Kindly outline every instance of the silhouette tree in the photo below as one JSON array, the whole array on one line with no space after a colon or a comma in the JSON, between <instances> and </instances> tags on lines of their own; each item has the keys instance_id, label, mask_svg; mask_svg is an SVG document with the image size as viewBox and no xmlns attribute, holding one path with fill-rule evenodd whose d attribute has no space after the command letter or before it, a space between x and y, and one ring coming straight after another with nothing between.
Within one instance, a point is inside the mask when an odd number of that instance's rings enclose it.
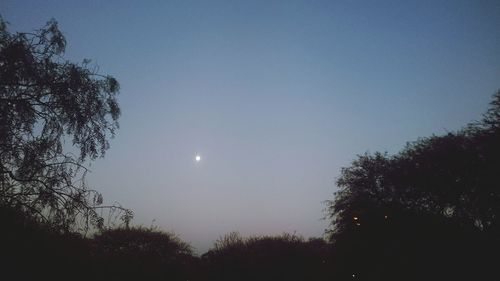
<instances>
[{"instance_id":1,"label":"silhouette tree","mask_svg":"<svg viewBox=\"0 0 500 281\"><path fill-rule=\"evenodd\" d=\"M84 165L87 161L102 157L109 146L108 139L113 136L117 128L120 111L116 98L119 88L117 80L110 76L100 74L89 65L90 61L85 59L80 65L63 59L66 42L54 19L50 20L44 27L31 33L9 33L6 22L0 16L0 204L23 209L40 219L63 229L86 229L90 226L102 227L104 221L100 214L99 208L110 208L118 212L124 221L129 221L132 213L118 205L102 206L102 197L98 192L87 187L84 178L87 171Z\"/></svg>"},{"instance_id":2,"label":"silhouette tree","mask_svg":"<svg viewBox=\"0 0 500 281\"><path fill-rule=\"evenodd\" d=\"M176 235L151 228L134 227L132 228L120 228L104 230L96 235L93 240L94 251L101 260L99 263L106 269L101 271L105 274L104 279L108 277L112 279L129 280L147 279L186 280L190 278L195 268L193 266L196 259L192 255L192 251L190 245L180 240Z\"/></svg>"},{"instance_id":3,"label":"silhouette tree","mask_svg":"<svg viewBox=\"0 0 500 281\"><path fill-rule=\"evenodd\" d=\"M334 242L338 261L346 271L342 273L346 276L356 275L361 278L359 272L354 273L355 269L364 269L372 280L382 280L401 279L401 276L383 274L379 271L389 264L410 275L419 276L414 280L431 278L421 275L429 265L429 261L439 262L441 266L433 278L440 276L445 279L478 278L478 273L485 274L488 262L486 258L490 249L499 249L500 219L500 182L498 178L500 163L500 91L493 96L490 108L480 121L469 124L461 130L441 136L433 136L408 143L404 149L395 155L379 153L361 155L348 167L342 169L336 185L340 188L333 201L328 201L329 218L333 221L329 239ZM386 259L376 259L384 254ZM457 274L453 278L448 274ZM406 260L406 265L400 264ZM465 272L469 268L475 269Z\"/></svg>"},{"instance_id":4,"label":"silhouette tree","mask_svg":"<svg viewBox=\"0 0 500 281\"><path fill-rule=\"evenodd\" d=\"M445 216L461 224L469 225L485 231L498 231L500 212L500 191L497 177L500 164L500 118L500 92L494 95L490 108L480 122L472 123L460 131L442 136L433 136L410 143L400 152L393 156L380 153L360 155L349 167L342 169L337 185L341 188L337 193L334 201L329 201L329 213L333 221L336 233L355 226L361 222L352 219L374 208L389 208L396 205L404 209Z\"/></svg>"}]
</instances>

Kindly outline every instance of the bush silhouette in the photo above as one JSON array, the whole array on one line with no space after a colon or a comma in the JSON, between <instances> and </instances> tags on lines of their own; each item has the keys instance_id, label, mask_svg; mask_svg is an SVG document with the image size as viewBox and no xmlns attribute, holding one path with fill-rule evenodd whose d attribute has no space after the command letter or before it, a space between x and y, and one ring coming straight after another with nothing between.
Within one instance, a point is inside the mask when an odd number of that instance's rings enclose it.
<instances>
[{"instance_id":1,"label":"bush silhouette","mask_svg":"<svg viewBox=\"0 0 500 281\"><path fill-rule=\"evenodd\" d=\"M116 278L128 280L137 279L135 280L158 278L162 278L166 280L187 280L195 269L196 258L193 257L191 247L173 234L150 228L138 227L122 228L105 230L96 235L92 242L94 253L99 260L99 264L104 265L102 269L104 275L110 278Z\"/></svg>"},{"instance_id":2,"label":"bush silhouette","mask_svg":"<svg viewBox=\"0 0 500 281\"><path fill-rule=\"evenodd\" d=\"M257 236L246 238L241 237L238 233L234 232L219 238L212 249L201 257L206 269L208 280L325 280L327 276L327 269L328 245L323 239L311 239L307 242L301 237L289 234L284 234L280 236Z\"/></svg>"},{"instance_id":3,"label":"bush silhouette","mask_svg":"<svg viewBox=\"0 0 500 281\"><path fill-rule=\"evenodd\" d=\"M62 232L58 229L40 222L29 214L23 212L18 209L2 206L0 210L0 221L2 225L2 231L0 231L0 263L1 267L0 280L88 280L93 277L94 269L90 252L90 242L79 234Z\"/></svg>"}]
</instances>

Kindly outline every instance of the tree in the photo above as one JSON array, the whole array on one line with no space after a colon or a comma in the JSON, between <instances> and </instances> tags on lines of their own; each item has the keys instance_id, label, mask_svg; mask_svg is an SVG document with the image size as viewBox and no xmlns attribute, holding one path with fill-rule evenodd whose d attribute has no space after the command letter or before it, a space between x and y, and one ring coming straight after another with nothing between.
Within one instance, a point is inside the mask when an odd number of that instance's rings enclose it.
<instances>
[{"instance_id":1,"label":"tree","mask_svg":"<svg viewBox=\"0 0 500 281\"><path fill-rule=\"evenodd\" d=\"M131 212L117 205L102 206L102 196L96 191L88 188L85 183L86 168L84 164L102 156L109 147L108 139L114 136L120 114L120 110L116 98L119 88L117 80L111 76L99 74L95 68L91 68L89 59L79 64L63 59L66 42L54 19L50 20L44 27L31 33L10 33L7 29L7 24L0 16L0 203L4 205L19 208L46 222L65 230L86 230L90 226L102 227L104 222L98 209L109 208L128 222L131 218Z\"/></svg>"},{"instance_id":2,"label":"tree","mask_svg":"<svg viewBox=\"0 0 500 281\"><path fill-rule=\"evenodd\" d=\"M348 168L343 168L337 184L340 188L334 200L329 202L329 215L333 220L334 232L342 232L345 228L354 227L358 223L353 218L376 209L398 208L442 216L483 231L498 231L500 220L500 182L498 175L500 164L500 91L493 96L490 108L481 121L472 123L460 131L441 136L434 136L420 139L407 145L402 151L392 156L380 153L360 155Z\"/></svg>"},{"instance_id":3,"label":"tree","mask_svg":"<svg viewBox=\"0 0 500 281\"><path fill-rule=\"evenodd\" d=\"M500 249L500 181L499 177L500 157L500 90L493 97L490 107L481 120L468 125L461 130L441 136L432 136L408 143L404 149L394 155L379 153L360 155L349 167L343 168L336 183L340 189L335 195L334 200L328 201L328 214L333 223L329 238L335 243L336 260L344 265L337 268L348 269L340 275L350 276L355 271L362 271L373 280L400 280L406 271L406 280L414 273L434 272L444 279L463 280L477 279L479 273L486 275L492 274L495 266L490 266L489 251ZM416 280L432 278L420 274ZM431 264L440 264L440 268L431 268Z\"/></svg>"}]
</instances>

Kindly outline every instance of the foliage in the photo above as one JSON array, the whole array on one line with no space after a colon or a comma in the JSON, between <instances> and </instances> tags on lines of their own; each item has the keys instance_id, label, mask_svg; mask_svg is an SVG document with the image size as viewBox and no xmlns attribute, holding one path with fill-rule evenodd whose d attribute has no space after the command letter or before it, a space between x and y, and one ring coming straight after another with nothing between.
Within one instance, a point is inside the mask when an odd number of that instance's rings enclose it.
<instances>
[{"instance_id":1,"label":"foliage","mask_svg":"<svg viewBox=\"0 0 500 281\"><path fill-rule=\"evenodd\" d=\"M183 256L187 256L192 255L192 250L190 245L182 241L174 234L161 231L149 228L139 227L134 227L130 228L119 228L104 230L94 236L94 243L105 253L115 255L125 255L140 256L145 255L150 256L154 256L165 262L169 262L173 259Z\"/></svg>"},{"instance_id":2,"label":"foliage","mask_svg":"<svg viewBox=\"0 0 500 281\"><path fill-rule=\"evenodd\" d=\"M329 202L329 212L334 224L334 232L342 232L349 228L355 227L359 221L353 220L354 217L361 217L375 209L385 209L398 208L447 217L462 225L472 226L483 231L498 231L500 220L500 193L498 177L498 167L500 167L500 106L500 92L494 95L492 105L482 121L471 124L460 131L442 136L433 136L410 143L400 152L393 156L380 153L359 155L350 167L343 168L337 183L340 189L336 194L335 200Z\"/></svg>"},{"instance_id":3,"label":"foliage","mask_svg":"<svg viewBox=\"0 0 500 281\"><path fill-rule=\"evenodd\" d=\"M332 248L331 259L334 280L352 280L354 275L357 280L488 280L495 275L494 259L490 259L497 251L491 241L479 232L459 225L446 217L393 208L392 216L386 219L375 209L372 214L359 217L360 225L341 233L336 233L335 242Z\"/></svg>"},{"instance_id":4,"label":"foliage","mask_svg":"<svg viewBox=\"0 0 500 281\"><path fill-rule=\"evenodd\" d=\"M63 233L46 224L32 218L31 214L23 212L18 209L7 207L0 207L0 221L2 221L2 230L0 234L0 263L2 267L0 279L31 280L39 279L46 280L151 280L193 280L191 272L196 272L197 259L191 255L191 247L172 234L150 229L139 228L104 230L92 238L86 238L79 234L68 232Z\"/></svg>"},{"instance_id":5,"label":"foliage","mask_svg":"<svg viewBox=\"0 0 500 281\"><path fill-rule=\"evenodd\" d=\"M264 236L242 237L236 231L219 238L212 249L202 256L202 260L208 280L327 280L328 265L327 261L329 246L323 239L311 239L307 241L298 235L285 233L279 236Z\"/></svg>"},{"instance_id":6,"label":"foliage","mask_svg":"<svg viewBox=\"0 0 500 281\"><path fill-rule=\"evenodd\" d=\"M63 233L33 218L30 214L18 209L1 206L0 211L0 220L2 224L2 230L0 234L0 263L2 270L0 274L0 279L7 280L90 280L94 272L94 267L92 262L88 240L75 233Z\"/></svg>"},{"instance_id":7,"label":"foliage","mask_svg":"<svg viewBox=\"0 0 500 281\"><path fill-rule=\"evenodd\" d=\"M411 280L434 279L465 280L486 278L494 269L487 258L492 249L500 250L500 183L498 179L500 163L500 91L493 96L490 108L481 120L470 124L461 130L441 136L432 136L409 143L397 154L378 153L361 155L348 167L342 169L337 185L340 189L333 200L328 202L328 209L333 228L329 231L330 239L334 244L334 258L338 278L350 278L354 273L360 280L362 275L373 280L395 280L416 278Z\"/></svg>"},{"instance_id":8,"label":"foliage","mask_svg":"<svg viewBox=\"0 0 500 281\"><path fill-rule=\"evenodd\" d=\"M120 228L105 230L96 235L93 240L93 246L95 254L100 258L99 264L106 265L110 277L127 280L138 279L153 279L184 280L189 279L195 262L190 245L182 241L174 234L161 231L149 228L137 227L131 228Z\"/></svg>"},{"instance_id":9,"label":"foliage","mask_svg":"<svg viewBox=\"0 0 500 281\"><path fill-rule=\"evenodd\" d=\"M87 161L102 157L109 146L108 139L113 136L117 128L120 111L116 98L119 88L117 80L110 76L102 75L90 67L88 59L79 64L69 62L62 57L66 46L66 41L55 20L51 20L42 28L32 33L10 33L7 29L7 25L0 17L0 204L18 207L61 229L88 229L89 225L102 227L104 222L98 211L102 206L102 197L98 192L87 187L84 178L87 171L84 165ZM123 219L127 222L131 219L131 212L116 205L107 207L120 212Z\"/></svg>"}]
</instances>

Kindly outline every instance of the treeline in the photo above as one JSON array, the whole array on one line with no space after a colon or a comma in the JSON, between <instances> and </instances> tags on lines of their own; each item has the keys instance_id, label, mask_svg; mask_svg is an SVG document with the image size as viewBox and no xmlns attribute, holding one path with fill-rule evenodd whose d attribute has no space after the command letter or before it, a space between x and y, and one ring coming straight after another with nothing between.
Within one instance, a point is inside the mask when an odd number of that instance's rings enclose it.
<instances>
[{"instance_id":1,"label":"treeline","mask_svg":"<svg viewBox=\"0 0 500 281\"><path fill-rule=\"evenodd\" d=\"M96 73L87 60L77 64L62 59L66 42L55 21L51 21L43 28L32 33L9 33L5 22L0 20L0 280L7 280L271 280L499 280L498 257L500 245L500 92L496 93L482 119L469 124L457 132L423 138L411 143L394 155L379 153L359 155L351 165L342 169L337 182L339 190L328 204L328 217L331 222L326 239L304 239L295 235L243 237L234 232L221 237L208 252L200 256L194 255L190 246L172 234L156 229L131 226L132 212L119 205L105 205L99 193L85 185L86 163L104 155L109 146L108 140L117 128L120 111L116 98L120 86L113 77ZM63 149L65 140L71 140L74 150L71 154ZM103 210L108 210L113 221L104 221Z\"/></svg>"},{"instance_id":2,"label":"treeline","mask_svg":"<svg viewBox=\"0 0 500 281\"><path fill-rule=\"evenodd\" d=\"M101 231L91 238L85 238L77 233L63 233L37 221L15 209L1 208L0 215L3 229L0 233L1 261L2 270L0 274L1 280L64 280L222 280L326 280L329 272L329 245L322 239L313 239L305 240L301 237L289 234L278 236L259 236L244 238L236 233L231 233L219 239L208 252L200 256L194 255L190 246L173 234L156 229L139 227L107 229Z\"/></svg>"}]
</instances>

